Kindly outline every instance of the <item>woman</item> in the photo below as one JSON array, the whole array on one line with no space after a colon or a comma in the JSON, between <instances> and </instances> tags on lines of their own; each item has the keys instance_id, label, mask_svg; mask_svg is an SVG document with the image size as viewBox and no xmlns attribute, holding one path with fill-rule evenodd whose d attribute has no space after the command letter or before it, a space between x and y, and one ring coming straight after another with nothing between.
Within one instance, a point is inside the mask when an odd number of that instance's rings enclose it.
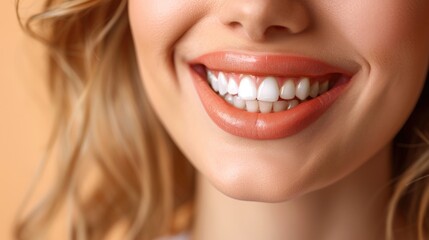
<instances>
[{"instance_id":1,"label":"woman","mask_svg":"<svg viewBox=\"0 0 429 240\"><path fill-rule=\"evenodd\" d=\"M429 62L429 5L428 1L280 0L217 0L209 1L127 0L117 1L95 0L46 0L43 12L32 17L25 27L35 37L45 43L49 51L49 82L57 117L51 148L58 143L60 172L52 192L43 203L19 222L16 233L19 239L33 239L51 224L58 209L66 203L71 206L70 235L72 239L105 239L118 226L126 226L121 239L150 239L173 236L199 240L227 239L424 239L428 238L429 172L428 110L429 93L425 84ZM89 177L97 179L88 187Z\"/></svg>"}]
</instances>

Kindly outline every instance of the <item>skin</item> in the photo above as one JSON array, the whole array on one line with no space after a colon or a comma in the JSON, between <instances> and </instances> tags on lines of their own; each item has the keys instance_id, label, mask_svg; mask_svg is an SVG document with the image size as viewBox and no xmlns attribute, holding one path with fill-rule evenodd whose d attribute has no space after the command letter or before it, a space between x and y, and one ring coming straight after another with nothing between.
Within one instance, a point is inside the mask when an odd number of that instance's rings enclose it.
<instances>
[{"instance_id":1,"label":"skin","mask_svg":"<svg viewBox=\"0 0 429 240\"><path fill-rule=\"evenodd\" d=\"M390 176L391 146L392 140L412 111L422 89L428 69L429 43L429 2L425 0L359 0L306 0L302 1L286 0L209 0L129 0L129 15L140 71L148 97L157 114L169 133L200 174L197 195L198 210L192 235L194 239L256 239L310 239L379 239L383 226L381 217L388 198L387 186ZM236 137L218 128L207 115L194 88L187 61L207 53L222 50L231 50L252 53L271 53L298 54L316 58L356 72L349 88L323 116L310 126L297 134L284 139L261 141ZM370 208L362 206L371 201Z\"/></svg>"}]
</instances>

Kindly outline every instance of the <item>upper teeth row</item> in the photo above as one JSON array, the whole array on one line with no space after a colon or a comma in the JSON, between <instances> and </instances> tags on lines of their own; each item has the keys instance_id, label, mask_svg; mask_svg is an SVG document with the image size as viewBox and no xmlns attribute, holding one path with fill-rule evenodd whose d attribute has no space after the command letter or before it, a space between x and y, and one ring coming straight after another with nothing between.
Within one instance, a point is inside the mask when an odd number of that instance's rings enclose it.
<instances>
[{"instance_id":1,"label":"upper teeth row","mask_svg":"<svg viewBox=\"0 0 429 240\"><path fill-rule=\"evenodd\" d=\"M326 80L324 82L314 81L312 84L308 77L300 77L295 80L291 78L285 80L283 84L279 88L279 82L277 78L270 76L264 77L257 87L257 77L250 75L240 75L237 80L237 74L229 74L222 72L218 72L216 75L213 71L207 70L207 78L213 90L223 96L228 93L231 95L237 95L242 99L247 101L256 100L268 102L275 102L279 100L279 98L286 100L290 100L296 98L300 100L304 100L310 96L310 97L314 98L328 90L330 81Z\"/></svg>"}]
</instances>

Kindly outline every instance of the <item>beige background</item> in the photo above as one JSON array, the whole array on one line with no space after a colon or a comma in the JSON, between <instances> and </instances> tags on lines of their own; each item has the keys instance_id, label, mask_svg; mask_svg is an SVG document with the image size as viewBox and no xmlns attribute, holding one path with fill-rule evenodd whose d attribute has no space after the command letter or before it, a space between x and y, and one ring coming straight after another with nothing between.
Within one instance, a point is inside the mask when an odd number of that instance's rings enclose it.
<instances>
[{"instance_id":1,"label":"beige background","mask_svg":"<svg viewBox=\"0 0 429 240\"><path fill-rule=\"evenodd\" d=\"M24 199L29 199L26 210L31 209L47 194L53 181L56 167L54 159L50 159L39 181L35 181L40 164L43 157L52 125L52 114L45 83L45 67L44 63L45 57L41 44L32 39L23 33L19 26L15 12L15 0L0 0L0 7L0 133L0 240L14 240L12 227ZM45 239L53 239L58 240L67 239L68 222L66 218L68 209L64 206L58 214L54 224L49 227L48 234ZM39 0L21 0L21 13L26 16L37 11L43 1ZM108 239L122 239L123 226L116 226L109 234ZM34 193L31 198L25 198L33 183L37 183Z\"/></svg>"},{"instance_id":2,"label":"beige background","mask_svg":"<svg viewBox=\"0 0 429 240\"><path fill-rule=\"evenodd\" d=\"M42 62L42 54L40 50L40 45L28 39L19 28L14 9L14 0L1 0L0 5L0 28L1 32L0 43L0 160L0 187L1 191L0 204L0 240L12 239L11 228L17 209L32 181L45 146L49 127L49 107L43 84L43 77L44 70ZM35 8L31 5L25 4L27 10ZM44 184L50 180L46 179Z\"/></svg>"}]
</instances>

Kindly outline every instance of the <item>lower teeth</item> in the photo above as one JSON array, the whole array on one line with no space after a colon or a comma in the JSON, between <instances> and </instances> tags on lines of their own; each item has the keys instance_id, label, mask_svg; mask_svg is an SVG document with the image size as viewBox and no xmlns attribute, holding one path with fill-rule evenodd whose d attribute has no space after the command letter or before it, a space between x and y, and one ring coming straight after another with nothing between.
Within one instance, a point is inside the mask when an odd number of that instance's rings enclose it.
<instances>
[{"instance_id":1,"label":"lower teeth","mask_svg":"<svg viewBox=\"0 0 429 240\"><path fill-rule=\"evenodd\" d=\"M242 110L246 110L248 112L261 113L265 113L278 112L292 109L297 106L304 101L299 100L295 99L287 101L286 100L282 100L274 102L268 102L256 100L249 100L251 101L241 99L235 95L227 94L223 96L224 100L234 107Z\"/></svg>"}]
</instances>

